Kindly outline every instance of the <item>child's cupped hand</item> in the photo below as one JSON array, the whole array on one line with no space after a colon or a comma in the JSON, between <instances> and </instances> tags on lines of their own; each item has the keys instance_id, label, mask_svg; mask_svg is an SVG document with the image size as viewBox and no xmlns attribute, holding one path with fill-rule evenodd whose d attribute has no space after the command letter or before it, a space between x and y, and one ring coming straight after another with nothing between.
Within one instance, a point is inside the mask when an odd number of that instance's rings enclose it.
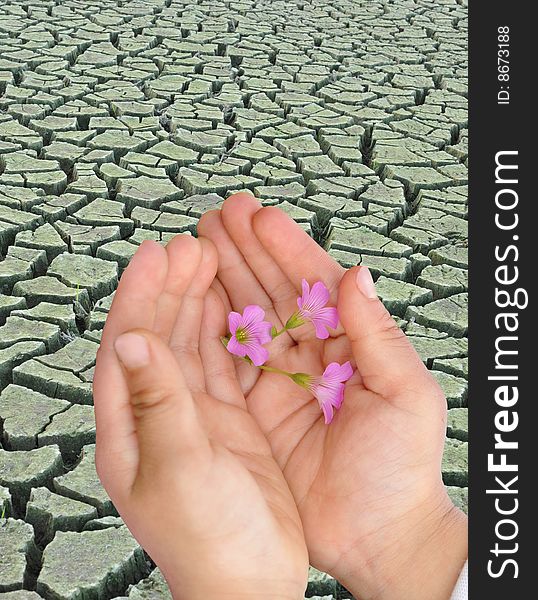
<instances>
[{"instance_id":1,"label":"child's cupped hand","mask_svg":"<svg viewBox=\"0 0 538 600\"><path fill-rule=\"evenodd\" d=\"M246 409L245 398L234 375L234 362L218 338L225 322L224 308L217 294L209 288L217 270L217 254L212 242L179 235L164 248L155 242L144 242L123 274L103 334L94 377L94 391L97 432L96 465L100 479L127 526L162 571L175 598L193 600L218 598L238 600L270 596L276 600L297 600L306 586L308 559L301 522L291 492L259 426Z\"/></svg>"},{"instance_id":2,"label":"child's cupped hand","mask_svg":"<svg viewBox=\"0 0 538 600\"><path fill-rule=\"evenodd\" d=\"M207 213L198 224L199 239L179 235L164 248L153 242L144 242L122 276L104 331L94 379L98 474L129 529L162 570L176 598L303 598L308 563L335 576L359 597L391 600L448 598L466 554L466 519L451 503L442 484L440 469L446 422L446 399L406 338L379 301L369 271L362 266L346 271L277 207L262 208L254 197L241 193L228 198L221 210ZM310 282L322 281L330 290L330 303L338 308L340 323L327 339L318 339L313 328L306 325L281 334L269 344L269 367L319 376L329 363L350 361L355 373L346 384L344 403L328 426L314 396L282 375L260 370L229 354L219 338L227 333L226 314L259 304L279 331L296 308L303 278Z\"/></svg>"}]
</instances>

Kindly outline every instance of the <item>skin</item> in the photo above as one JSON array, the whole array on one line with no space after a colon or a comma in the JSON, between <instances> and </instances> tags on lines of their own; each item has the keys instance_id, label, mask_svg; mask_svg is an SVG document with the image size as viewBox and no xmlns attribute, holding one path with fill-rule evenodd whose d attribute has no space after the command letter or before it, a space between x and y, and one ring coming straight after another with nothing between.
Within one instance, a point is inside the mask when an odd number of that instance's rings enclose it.
<instances>
[{"instance_id":1,"label":"skin","mask_svg":"<svg viewBox=\"0 0 538 600\"><path fill-rule=\"evenodd\" d=\"M446 421L446 399L410 344L370 288L358 288L357 279L368 281L369 274L359 267L345 271L278 208L261 206L251 195L240 193L228 198L221 211L209 211L199 222L199 240L178 236L164 249L144 243L122 277L103 335L94 381L97 428L97 468L101 480L129 528L161 568L176 598L233 597L303 598L308 562L342 582L355 596L365 600L448 599L467 554L467 519L449 500L440 476ZM242 311L246 304L259 304L279 330L296 307L303 277L312 284L321 279L331 291L331 305L337 305L341 323L327 340L317 340L309 324L280 335L270 345L269 367L321 375L327 363L350 361L356 372L346 385L344 404L327 427L316 399L285 377L257 369L228 354L218 339L226 333L226 314L231 310ZM118 334L135 329L149 342L151 366L128 372L119 362L113 347Z\"/></svg>"},{"instance_id":2,"label":"skin","mask_svg":"<svg viewBox=\"0 0 538 600\"><path fill-rule=\"evenodd\" d=\"M221 373L234 372L233 361L220 342L219 333L225 326L223 307L216 293L208 289L217 269L217 253L210 241L179 235L164 248L153 242L144 242L121 278L98 351L94 382L96 426L96 469L104 486L130 531L162 570L175 599L204 600L215 598L245 599L265 597L268 589L276 600L298 599L307 582L308 557L298 511L284 478L258 425L244 407L244 397L237 382L222 386ZM147 345L148 364L126 365L119 362L115 349L118 336L124 333L123 348L131 351L140 335Z\"/></svg>"}]
</instances>

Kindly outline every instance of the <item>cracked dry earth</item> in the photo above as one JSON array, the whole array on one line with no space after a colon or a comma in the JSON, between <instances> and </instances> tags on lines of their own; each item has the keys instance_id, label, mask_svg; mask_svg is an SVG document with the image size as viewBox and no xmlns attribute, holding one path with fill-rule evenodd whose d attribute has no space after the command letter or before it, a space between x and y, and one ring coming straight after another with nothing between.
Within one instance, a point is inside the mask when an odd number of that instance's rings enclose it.
<instances>
[{"instance_id":1,"label":"cracked dry earth","mask_svg":"<svg viewBox=\"0 0 538 600\"><path fill-rule=\"evenodd\" d=\"M0 515L0 597L8 599L170 599L165 581L123 524L97 478L93 462L95 434L91 387L96 351L118 279L142 240L150 238L165 243L178 232L194 232L203 212L219 205L230 191L249 189L266 204L279 204L342 265L368 264L376 279L378 292L447 394L449 413L443 477L455 502L467 508L467 55L466 0L196 0L55 0L3 0L0 21ZM346 598L349 594L327 575L312 570L307 597Z\"/></svg>"}]
</instances>

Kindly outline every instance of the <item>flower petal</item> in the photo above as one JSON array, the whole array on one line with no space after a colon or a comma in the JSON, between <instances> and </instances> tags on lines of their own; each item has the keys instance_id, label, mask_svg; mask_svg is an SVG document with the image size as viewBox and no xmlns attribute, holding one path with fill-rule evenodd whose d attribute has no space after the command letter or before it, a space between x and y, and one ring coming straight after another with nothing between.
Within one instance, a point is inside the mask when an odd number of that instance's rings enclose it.
<instances>
[{"instance_id":1,"label":"flower petal","mask_svg":"<svg viewBox=\"0 0 538 600\"><path fill-rule=\"evenodd\" d=\"M272 325L269 321L263 321L262 322L253 324L247 328L256 341L260 344L264 344L270 342L272 339L271 333Z\"/></svg>"},{"instance_id":2,"label":"flower petal","mask_svg":"<svg viewBox=\"0 0 538 600\"><path fill-rule=\"evenodd\" d=\"M240 326L242 319L242 315L239 313L233 311L229 313L228 318L229 328L231 335L235 334L236 329Z\"/></svg>"},{"instance_id":3,"label":"flower petal","mask_svg":"<svg viewBox=\"0 0 538 600\"><path fill-rule=\"evenodd\" d=\"M340 381L344 382L351 378L354 372L352 367L350 361L347 361L341 365Z\"/></svg>"},{"instance_id":4,"label":"flower petal","mask_svg":"<svg viewBox=\"0 0 538 600\"><path fill-rule=\"evenodd\" d=\"M326 322L328 326L334 329L338 326L339 318L337 309L334 307L325 307L319 311L317 318L321 318Z\"/></svg>"},{"instance_id":5,"label":"flower petal","mask_svg":"<svg viewBox=\"0 0 538 600\"><path fill-rule=\"evenodd\" d=\"M344 392L345 386L343 383L339 383L341 384L338 384L338 388L337 393L332 403L335 408L339 409L342 405L344 398Z\"/></svg>"},{"instance_id":6,"label":"flower petal","mask_svg":"<svg viewBox=\"0 0 538 600\"><path fill-rule=\"evenodd\" d=\"M327 303L329 299L330 294L328 288L321 281L317 281L313 286L310 292L308 303L311 307L319 308L324 307Z\"/></svg>"},{"instance_id":7,"label":"flower petal","mask_svg":"<svg viewBox=\"0 0 538 600\"><path fill-rule=\"evenodd\" d=\"M249 305L244 308L243 313L243 323L245 327L248 327L250 324L258 322L263 321L265 314L264 310L258 305Z\"/></svg>"},{"instance_id":8,"label":"flower petal","mask_svg":"<svg viewBox=\"0 0 538 600\"><path fill-rule=\"evenodd\" d=\"M247 350L245 345L239 343L233 335L228 342L227 346L227 350L231 353L238 356L243 357L247 354Z\"/></svg>"},{"instance_id":9,"label":"flower petal","mask_svg":"<svg viewBox=\"0 0 538 600\"><path fill-rule=\"evenodd\" d=\"M340 409L344 400L345 382L353 375L353 370L349 361L347 361L341 365L337 362L330 363L326 368L322 376L314 378L311 385L308 388L316 398L325 416L325 423L331 423L335 409Z\"/></svg>"},{"instance_id":10,"label":"flower petal","mask_svg":"<svg viewBox=\"0 0 538 600\"><path fill-rule=\"evenodd\" d=\"M334 415L334 410L330 402L325 402L321 404L321 408L323 412L325 424L330 424L333 419Z\"/></svg>"},{"instance_id":11,"label":"flower petal","mask_svg":"<svg viewBox=\"0 0 538 600\"><path fill-rule=\"evenodd\" d=\"M269 352L265 348L258 344L253 343L246 346L246 352L247 356L251 359L254 365L259 366L264 364L267 360L269 356Z\"/></svg>"},{"instance_id":12,"label":"flower petal","mask_svg":"<svg viewBox=\"0 0 538 600\"><path fill-rule=\"evenodd\" d=\"M333 378L337 380L341 367L339 363L337 362L333 362L328 365L324 371L323 376L324 380L328 378Z\"/></svg>"},{"instance_id":13,"label":"flower petal","mask_svg":"<svg viewBox=\"0 0 538 600\"><path fill-rule=\"evenodd\" d=\"M302 279L301 286L302 284L302 296L298 297L297 299L297 303L299 308L302 308L303 306L308 300L310 292L310 288L308 283L306 279Z\"/></svg>"},{"instance_id":14,"label":"flower petal","mask_svg":"<svg viewBox=\"0 0 538 600\"><path fill-rule=\"evenodd\" d=\"M329 332L326 327L324 323L320 322L320 320L316 319L312 319L312 322L315 328L316 338L321 339L327 339L329 336Z\"/></svg>"},{"instance_id":15,"label":"flower petal","mask_svg":"<svg viewBox=\"0 0 538 600\"><path fill-rule=\"evenodd\" d=\"M332 382L344 382L348 380L353 374L353 370L349 361L347 361L341 365L336 362L330 363L326 368L323 374L323 379L325 383L328 380Z\"/></svg>"}]
</instances>

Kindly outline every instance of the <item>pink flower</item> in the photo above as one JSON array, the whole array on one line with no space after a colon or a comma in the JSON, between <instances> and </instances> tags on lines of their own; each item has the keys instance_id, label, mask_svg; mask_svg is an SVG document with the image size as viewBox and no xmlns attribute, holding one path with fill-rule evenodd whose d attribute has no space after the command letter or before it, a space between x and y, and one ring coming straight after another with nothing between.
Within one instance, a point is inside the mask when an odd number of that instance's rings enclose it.
<instances>
[{"instance_id":1,"label":"pink flower","mask_svg":"<svg viewBox=\"0 0 538 600\"><path fill-rule=\"evenodd\" d=\"M302 283L302 296L297 299L299 309L288 321L287 328L295 327L307 321L311 321L315 327L316 337L320 339L326 339L330 336L327 327L336 328L338 324L338 315L336 307L327 307L325 306L329 300L329 292L327 288L323 283L319 281L314 284L311 290L307 281L303 278Z\"/></svg>"},{"instance_id":2,"label":"pink flower","mask_svg":"<svg viewBox=\"0 0 538 600\"><path fill-rule=\"evenodd\" d=\"M229 313L228 318L231 337L227 345L228 351L235 355L242 357L248 356L254 365L260 366L267 360L269 353L261 344L267 343L272 340L271 333L272 325L269 321L264 321L265 314L262 308L256 305L249 305L244 308L243 315L233 311Z\"/></svg>"},{"instance_id":3,"label":"pink flower","mask_svg":"<svg viewBox=\"0 0 538 600\"><path fill-rule=\"evenodd\" d=\"M306 386L318 401L325 417L325 423L328 424L332 421L334 414L334 408L338 409L341 407L344 397L344 383L354 374L349 360L341 365L335 362L329 364L321 377L311 377Z\"/></svg>"}]
</instances>

